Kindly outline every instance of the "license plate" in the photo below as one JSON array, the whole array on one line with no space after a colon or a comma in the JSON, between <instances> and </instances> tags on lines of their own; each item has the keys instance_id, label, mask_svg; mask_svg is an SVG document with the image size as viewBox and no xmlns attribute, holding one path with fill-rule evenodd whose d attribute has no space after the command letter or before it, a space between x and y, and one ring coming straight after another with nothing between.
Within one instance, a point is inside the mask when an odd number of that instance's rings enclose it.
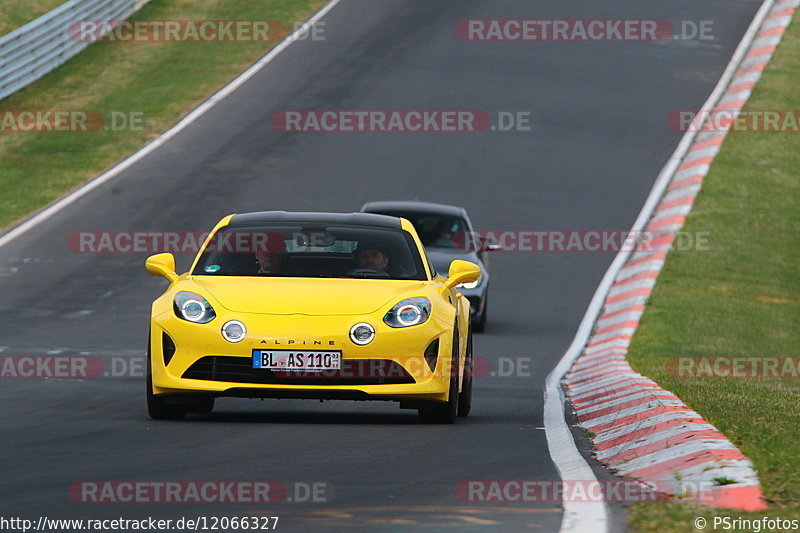
<instances>
[{"instance_id":1,"label":"license plate","mask_svg":"<svg viewBox=\"0 0 800 533\"><path fill-rule=\"evenodd\" d=\"M314 371L337 370L341 369L341 351L306 351L284 350L253 350L253 368L273 370L296 371Z\"/></svg>"}]
</instances>

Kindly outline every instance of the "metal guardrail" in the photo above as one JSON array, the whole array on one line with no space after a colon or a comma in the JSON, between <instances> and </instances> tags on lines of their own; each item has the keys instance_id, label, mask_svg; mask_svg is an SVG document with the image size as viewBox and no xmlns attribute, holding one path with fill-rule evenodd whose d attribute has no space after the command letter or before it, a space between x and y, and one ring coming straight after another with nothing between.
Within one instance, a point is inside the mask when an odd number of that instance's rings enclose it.
<instances>
[{"instance_id":1,"label":"metal guardrail","mask_svg":"<svg viewBox=\"0 0 800 533\"><path fill-rule=\"evenodd\" d=\"M126 19L148 0L69 0L46 14L0 38L0 100L32 83L62 64L88 46L91 42L82 42L69 36L70 23L83 20Z\"/></svg>"}]
</instances>

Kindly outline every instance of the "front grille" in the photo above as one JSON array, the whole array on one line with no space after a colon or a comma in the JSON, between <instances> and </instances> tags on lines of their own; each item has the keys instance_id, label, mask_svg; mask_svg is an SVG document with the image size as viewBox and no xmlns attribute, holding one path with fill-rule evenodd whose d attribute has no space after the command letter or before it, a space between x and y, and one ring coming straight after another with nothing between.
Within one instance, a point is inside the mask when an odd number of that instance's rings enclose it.
<instances>
[{"instance_id":1,"label":"front grille","mask_svg":"<svg viewBox=\"0 0 800 533\"><path fill-rule=\"evenodd\" d=\"M343 360L341 370L316 371L312 372L280 371L253 368L251 357L206 356L193 363L181 377L188 379L257 384L326 385L367 385L416 383L413 377L400 365L394 361L381 359L355 360Z\"/></svg>"}]
</instances>

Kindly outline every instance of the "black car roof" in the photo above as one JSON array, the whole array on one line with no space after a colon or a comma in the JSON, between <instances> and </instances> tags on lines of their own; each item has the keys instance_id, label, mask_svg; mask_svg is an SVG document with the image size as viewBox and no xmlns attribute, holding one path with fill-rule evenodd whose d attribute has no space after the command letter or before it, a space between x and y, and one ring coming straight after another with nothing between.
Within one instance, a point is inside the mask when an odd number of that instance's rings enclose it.
<instances>
[{"instance_id":1,"label":"black car roof","mask_svg":"<svg viewBox=\"0 0 800 533\"><path fill-rule=\"evenodd\" d=\"M464 208L450 205L413 201L379 201L364 204L361 209L362 212L386 211L398 211L424 213L433 213L451 216L459 216L466 217L466 212Z\"/></svg>"},{"instance_id":2,"label":"black car roof","mask_svg":"<svg viewBox=\"0 0 800 533\"><path fill-rule=\"evenodd\" d=\"M265 211L237 214L232 217L228 225L230 227L239 227L275 223L323 224L367 226L400 229L401 223L399 218L385 215L362 213L341 213L307 212Z\"/></svg>"}]
</instances>

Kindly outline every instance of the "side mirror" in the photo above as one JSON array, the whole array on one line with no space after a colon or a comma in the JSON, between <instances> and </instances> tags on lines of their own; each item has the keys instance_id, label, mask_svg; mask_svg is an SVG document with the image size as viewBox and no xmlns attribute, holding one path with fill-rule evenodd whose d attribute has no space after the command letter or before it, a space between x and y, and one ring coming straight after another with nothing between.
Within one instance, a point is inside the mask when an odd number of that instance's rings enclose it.
<instances>
[{"instance_id":1,"label":"side mirror","mask_svg":"<svg viewBox=\"0 0 800 533\"><path fill-rule=\"evenodd\" d=\"M179 277L175 270L176 268L175 260L173 254L169 253L162 253L156 255L150 256L146 261L145 265L146 269L151 275L164 277L171 282L173 282Z\"/></svg>"},{"instance_id":2,"label":"side mirror","mask_svg":"<svg viewBox=\"0 0 800 533\"><path fill-rule=\"evenodd\" d=\"M480 267L477 265L471 262L460 260L455 260L451 262L449 269L448 278L444 285L451 289L462 283L468 283L476 281L480 275Z\"/></svg>"}]
</instances>

